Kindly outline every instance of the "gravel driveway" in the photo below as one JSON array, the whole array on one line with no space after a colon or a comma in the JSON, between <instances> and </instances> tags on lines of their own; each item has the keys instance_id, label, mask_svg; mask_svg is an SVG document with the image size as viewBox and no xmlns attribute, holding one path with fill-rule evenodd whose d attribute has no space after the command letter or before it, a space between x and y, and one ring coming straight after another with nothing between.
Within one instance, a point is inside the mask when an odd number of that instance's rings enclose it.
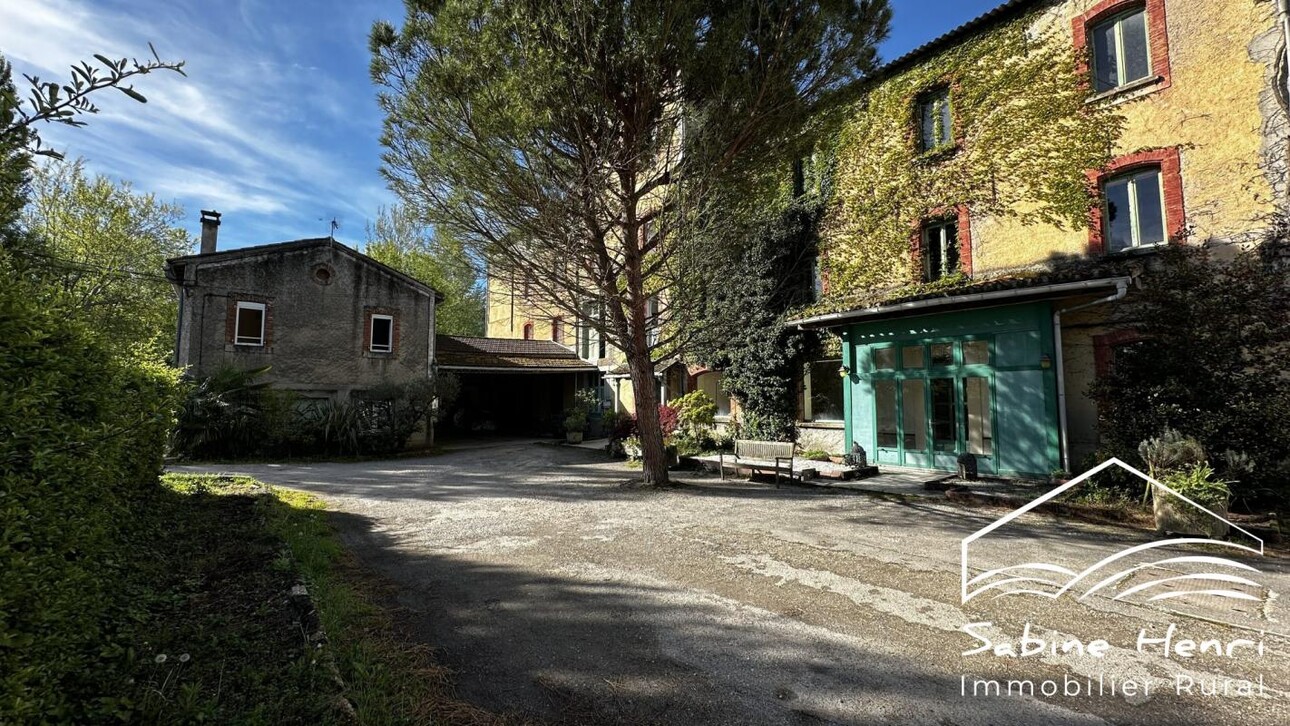
<instances>
[{"instance_id":1,"label":"gravel driveway","mask_svg":"<svg viewBox=\"0 0 1290 726\"><path fill-rule=\"evenodd\" d=\"M1267 635L1262 657L1182 657L1134 648L1141 629L1160 636L1175 622L1181 637L1231 640L1251 633L1123 603L1010 597L960 604L959 541L1002 513L832 490L722 483L701 478L661 491L625 486L637 473L585 450L518 443L454 452L430 458L371 463L178 467L183 471L234 471L321 495L332 504L343 541L365 565L395 583L404 626L458 673L458 692L467 700L493 710L553 722L710 724L923 723L958 724L1060 723L1283 724L1290 679L1286 641ZM972 622L991 622L979 630L1018 641L1027 622L1033 634L1108 640L1113 648L1103 659L1059 653L1021 659L962 654L979 643L961 629ZM1050 546L1093 551L1116 539L1117 531L1043 518L1025 522L1005 545L1018 552ZM1203 678L1263 681L1266 696L1200 695ZM1038 691L1032 696L972 695L974 681L1030 679ZM1041 682L1100 684L1102 694L1046 697ZM1109 694L1110 679L1153 679L1159 688L1146 694ZM1197 682L1191 696L1163 688L1180 677Z\"/></svg>"}]
</instances>

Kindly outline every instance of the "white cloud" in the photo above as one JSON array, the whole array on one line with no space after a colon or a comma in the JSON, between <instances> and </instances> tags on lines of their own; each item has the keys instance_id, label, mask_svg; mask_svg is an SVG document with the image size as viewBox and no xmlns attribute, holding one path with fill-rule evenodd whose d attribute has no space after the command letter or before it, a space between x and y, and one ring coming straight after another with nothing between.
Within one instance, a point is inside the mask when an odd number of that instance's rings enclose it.
<instances>
[{"instance_id":1,"label":"white cloud","mask_svg":"<svg viewBox=\"0 0 1290 726\"><path fill-rule=\"evenodd\" d=\"M376 207L394 201L376 173L379 120L370 84L365 79L365 25L345 26L340 48L348 53L344 73L322 69L316 57L292 49L308 49L310 39L325 30L311 25L309 13L290 12L290 23L272 21L275 6L244 1L232 8L220 3L190 7L160 1L122 4L84 0L5 0L0 3L0 49L20 71L62 81L68 65L101 52L110 57L147 56L150 39L164 59L186 59L187 78L164 72L139 78L135 85L150 101L143 107L112 91L104 91L96 101L103 111L80 130L51 125L40 129L47 142L67 153L86 157L90 170L131 180L138 188L184 204L195 227L197 209L217 207L229 215L225 231L238 243L270 242L269 230L285 230L288 237L317 234L315 217L345 216L350 239L361 236L362 222L376 214Z\"/></svg>"}]
</instances>

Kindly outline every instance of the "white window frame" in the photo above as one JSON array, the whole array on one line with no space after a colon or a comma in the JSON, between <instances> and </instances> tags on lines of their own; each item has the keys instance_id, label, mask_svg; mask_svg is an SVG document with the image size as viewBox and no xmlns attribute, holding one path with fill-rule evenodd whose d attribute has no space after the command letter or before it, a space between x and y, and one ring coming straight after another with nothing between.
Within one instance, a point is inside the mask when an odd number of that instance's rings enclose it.
<instances>
[{"instance_id":1,"label":"white window frame","mask_svg":"<svg viewBox=\"0 0 1290 726\"><path fill-rule=\"evenodd\" d=\"M387 314L371 314L369 322L369 351L373 353L392 353L394 346L394 316ZM377 346L375 339L375 325L377 320L385 320L389 322L389 344L386 346Z\"/></svg>"},{"instance_id":2,"label":"white window frame","mask_svg":"<svg viewBox=\"0 0 1290 726\"><path fill-rule=\"evenodd\" d=\"M263 303L246 301L236 301L234 324L235 328L234 333L234 344L239 346L256 347L263 347L265 343L265 335L267 324L267 305ZM241 314L242 309L258 310L260 314L260 328L257 336L245 335L241 329Z\"/></svg>"},{"instance_id":3,"label":"white window frame","mask_svg":"<svg viewBox=\"0 0 1290 726\"><path fill-rule=\"evenodd\" d=\"M952 93L950 87L939 87L929 91L920 97L918 105L918 134L922 152L933 152L953 146L954 142L953 129L953 110ZM930 109L935 119L933 127L933 137L931 145L924 135L927 113ZM948 117L948 124L943 122Z\"/></svg>"},{"instance_id":4,"label":"white window frame","mask_svg":"<svg viewBox=\"0 0 1290 726\"><path fill-rule=\"evenodd\" d=\"M956 217L925 222L922 234L923 238L924 278L929 283L952 275L962 270L962 264L960 244L958 238L958 221ZM934 243L940 253L940 270L933 271L931 266L932 256L928 253ZM953 249L956 265L953 270L947 270L946 263L950 249ZM953 229L955 233L953 247L949 243L948 229Z\"/></svg>"},{"instance_id":5,"label":"white window frame","mask_svg":"<svg viewBox=\"0 0 1290 726\"><path fill-rule=\"evenodd\" d=\"M1149 167L1110 176L1103 180L1101 186L1103 222L1102 234L1105 240L1105 250L1113 254L1161 246L1168 242L1169 233L1167 209L1165 205L1163 169L1156 167ZM1141 237L1141 217L1140 213L1137 180L1153 174L1157 180L1157 187L1160 197L1159 206L1161 214L1161 228L1164 232L1162 241L1143 244ZM1126 181L1128 185L1130 207L1128 211L1131 235L1131 245L1123 250L1111 251L1111 219L1109 203L1109 197L1106 192L1107 187L1118 181Z\"/></svg>"},{"instance_id":6,"label":"white window frame","mask_svg":"<svg viewBox=\"0 0 1290 726\"><path fill-rule=\"evenodd\" d=\"M1116 75L1115 84L1109 88L1094 91L1100 93L1109 93L1133 83L1149 79L1153 76L1155 65L1152 57L1150 20L1145 7L1137 7L1115 15L1090 25L1087 33L1094 85L1098 76L1097 61L1094 38L1097 30L1109 25L1114 28L1116 63ZM1129 17L1142 14L1145 39L1145 46L1147 57L1147 74L1141 78L1126 80L1124 76L1127 67L1124 50L1124 21Z\"/></svg>"}]
</instances>

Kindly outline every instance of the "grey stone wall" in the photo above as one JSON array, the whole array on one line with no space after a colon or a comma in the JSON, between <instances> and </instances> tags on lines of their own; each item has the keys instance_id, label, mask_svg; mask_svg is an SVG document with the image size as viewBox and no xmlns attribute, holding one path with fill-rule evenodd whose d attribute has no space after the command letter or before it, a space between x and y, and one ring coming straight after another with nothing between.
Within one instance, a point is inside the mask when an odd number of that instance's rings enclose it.
<instances>
[{"instance_id":1,"label":"grey stone wall","mask_svg":"<svg viewBox=\"0 0 1290 726\"><path fill-rule=\"evenodd\" d=\"M201 256L187 258L178 272L183 277L180 329L177 344L177 363L200 377L226 367L246 369L272 365L265 378L276 386L298 391L306 398L339 398L385 383L403 383L428 377L432 351L434 306L433 295L374 265L363 263L353 253L327 244L270 251L249 256L220 259L217 254L204 261ZM267 304L266 343L261 348L233 343L233 310L238 299ZM374 313L395 316L395 347L392 353L373 353L368 348L369 318Z\"/></svg>"}]
</instances>

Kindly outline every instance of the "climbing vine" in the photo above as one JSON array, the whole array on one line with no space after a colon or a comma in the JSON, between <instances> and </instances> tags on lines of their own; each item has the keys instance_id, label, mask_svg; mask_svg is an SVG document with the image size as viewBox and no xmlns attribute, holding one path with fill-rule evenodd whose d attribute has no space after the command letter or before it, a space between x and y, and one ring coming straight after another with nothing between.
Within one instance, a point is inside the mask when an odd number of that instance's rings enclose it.
<instances>
[{"instance_id":1,"label":"climbing vine","mask_svg":"<svg viewBox=\"0 0 1290 726\"><path fill-rule=\"evenodd\" d=\"M1086 170L1104 166L1124 121L1108 105L1089 103L1086 77L1069 37L1034 13L957 44L917 65L882 80L869 90L846 122L836 142L836 167L833 195L820 227L831 299L908 283L914 278L910 242L913 231L928 214L966 204L974 217L1011 218L1023 224L1046 224L1078 229L1086 225L1092 198L1088 192ZM924 153L919 147L917 102L935 89L949 89L953 144Z\"/></svg>"}]
</instances>

